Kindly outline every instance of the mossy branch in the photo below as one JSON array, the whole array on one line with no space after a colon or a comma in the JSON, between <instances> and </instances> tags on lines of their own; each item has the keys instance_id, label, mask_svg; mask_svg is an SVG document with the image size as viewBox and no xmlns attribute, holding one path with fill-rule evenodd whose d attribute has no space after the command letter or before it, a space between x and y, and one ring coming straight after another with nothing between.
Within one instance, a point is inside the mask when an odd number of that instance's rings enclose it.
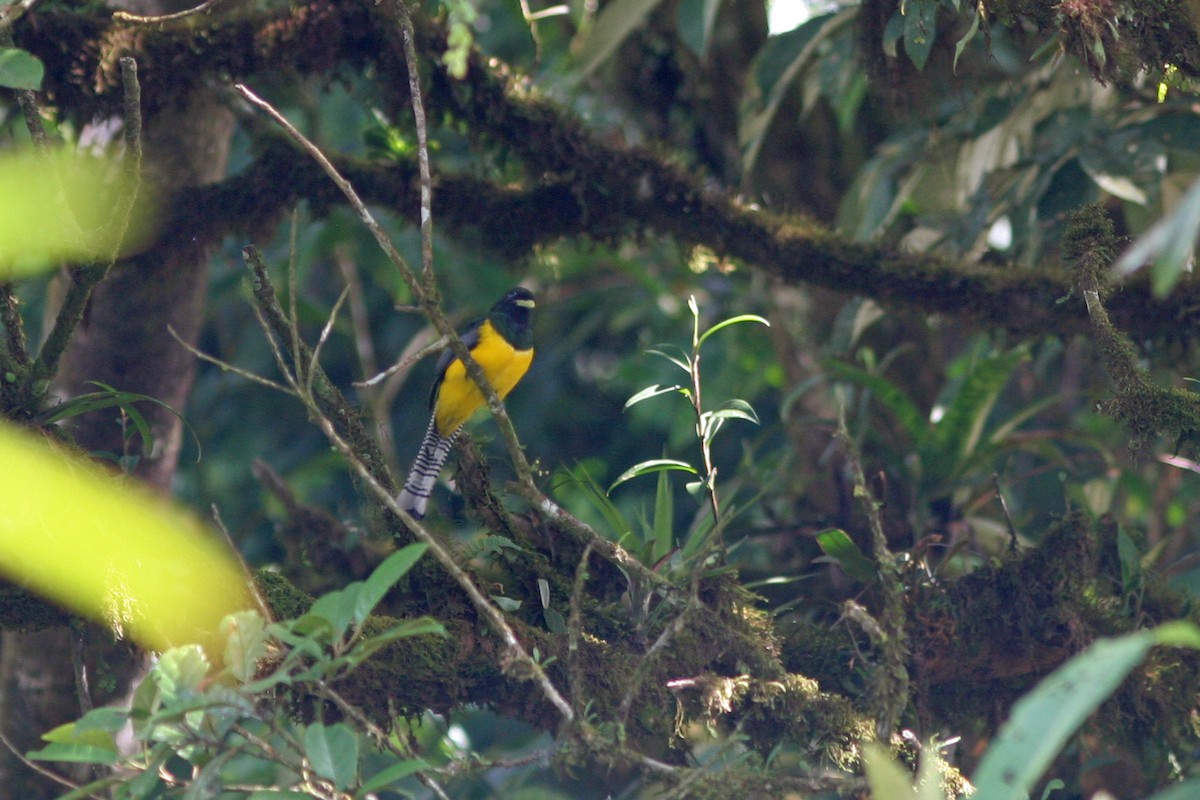
<instances>
[{"instance_id":1,"label":"mossy branch","mask_svg":"<svg viewBox=\"0 0 1200 800\"><path fill-rule=\"evenodd\" d=\"M1073 267L1076 284L1085 301L1095 342L1100 352L1104 366L1113 383L1114 396L1099 405L1102 412L1119 420L1130 430L1132 448L1139 449L1161 435L1173 437L1177 444L1194 444L1200 440L1200 395L1177 388L1163 388L1156 385L1138 364L1138 355L1131 341L1112 323L1105 305L1111 291L1107 279L1117 248L1112 223L1100 205L1088 205L1074 213L1069 220L1063 243L1064 256Z\"/></svg>"}]
</instances>

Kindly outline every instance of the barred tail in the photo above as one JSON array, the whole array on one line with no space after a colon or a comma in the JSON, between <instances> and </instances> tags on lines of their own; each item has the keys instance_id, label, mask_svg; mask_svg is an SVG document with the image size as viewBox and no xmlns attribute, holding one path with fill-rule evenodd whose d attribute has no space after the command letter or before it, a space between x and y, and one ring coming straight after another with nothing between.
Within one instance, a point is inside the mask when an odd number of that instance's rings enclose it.
<instances>
[{"instance_id":1,"label":"barred tail","mask_svg":"<svg viewBox=\"0 0 1200 800\"><path fill-rule=\"evenodd\" d=\"M455 435L444 437L437 431L436 416L431 420L418 455L401 491L397 497L398 505L418 520L425 515L427 503L440 471L450 452Z\"/></svg>"}]
</instances>

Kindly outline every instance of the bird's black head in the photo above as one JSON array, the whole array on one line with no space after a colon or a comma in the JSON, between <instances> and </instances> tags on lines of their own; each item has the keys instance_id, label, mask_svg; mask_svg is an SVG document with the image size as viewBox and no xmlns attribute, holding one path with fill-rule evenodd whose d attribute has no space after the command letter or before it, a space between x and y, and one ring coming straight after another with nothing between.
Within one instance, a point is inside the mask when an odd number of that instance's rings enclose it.
<instances>
[{"instance_id":1,"label":"bird's black head","mask_svg":"<svg viewBox=\"0 0 1200 800\"><path fill-rule=\"evenodd\" d=\"M536 304L534 294L524 287L515 287L507 292L501 299L494 304L488 314L488 318L496 329L517 349L524 350L532 347L531 313Z\"/></svg>"}]
</instances>

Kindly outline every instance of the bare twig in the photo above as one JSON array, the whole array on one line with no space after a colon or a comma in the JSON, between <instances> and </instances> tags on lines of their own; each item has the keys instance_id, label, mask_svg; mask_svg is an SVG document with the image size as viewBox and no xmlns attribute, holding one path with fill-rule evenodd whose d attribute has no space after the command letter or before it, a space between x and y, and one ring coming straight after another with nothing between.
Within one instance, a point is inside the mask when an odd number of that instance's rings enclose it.
<instances>
[{"instance_id":1,"label":"bare twig","mask_svg":"<svg viewBox=\"0 0 1200 800\"><path fill-rule=\"evenodd\" d=\"M320 352L326 343L335 323L338 314L348 295L349 289L347 286L341 293L332 308L326 323L323 327L305 370L305 395L312 396L312 376L316 373L319 362Z\"/></svg>"},{"instance_id":2,"label":"bare twig","mask_svg":"<svg viewBox=\"0 0 1200 800\"><path fill-rule=\"evenodd\" d=\"M168 325L167 331L174 339L194 356L218 367L224 371L230 372L267 388L287 394L295 393L287 386L231 364L204 352L182 339L174 329Z\"/></svg>"},{"instance_id":3,"label":"bare twig","mask_svg":"<svg viewBox=\"0 0 1200 800\"><path fill-rule=\"evenodd\" d=\"M398 267L402 278L416 299L423 304L426 299L426 292L405 260L392 243L387 234L378 223L352 185L346 180L317 146L308 139L269 103L258 96L243 84L236 84L235 88L246 100L259 109L275 122L315 160L343 193L363 223L392 263Z\"/></svg>"},{"instance_id":4,"label":"bare twig","mask_svg":"<svg viewBox=\"0 0 1200 800\"><path fill-rule=\"evenodd\" d=\"M372 387L395 374L409 369L417 362L434 352L440 351L446 347L449 341L448 337L442 336L421 347L413 353L406 353L394 364L386 370L366 380L353 383L357 387Z\"/></svg>"},{"instance_id":5,"label":"bare twig","mask_svg":"<svg viewBox=\"0 0 1200 800\"><path fill-rule=\"evenodd\" d=\"M81 786L29 759L12 743L4 733L0 730L0 741L10 752L14 756L30 769L47 778L59 784L74 790L79 790ZM100 793L91 793L92 797L101 797ZM109 782L117 782L114 776Z\"/></svg>"},{"instance_id":6,"label":"bare twig","mask_svg":"<svg viewBox=\"0 0 1200 800\"><path fill-rule=\"evenodd\" d=\"M225 0L207 0L196 7L169 14L144 16L121 10L115 11L112 16L115 21L137 24L159 24L177 21L199 14L208 14Z\"/></svg>"},{"instance_id":7,"label":"bare twig","mask_svg":"<svg viewBox=\"0 0 1200 800\"><path fill-rule=\"evenodd\" d=\"M323 694L337 705L343 712L361 725L375 740L379 746L386 749L402 759L412 759L416 755L406 746L399 746L403 739L389 734L369 719L359 708L348 701L322 680L318 685ZM417 776L432 793L444 800L450 800L442 786L427 774L427 770L417 770Z\"/></svg>"},{"instance_id":8,"label":"bare twig","mask_svg":"<svg viewBox=\"0 0 1200 800\"><path fill-rule=\"evenodd\" d=\"M696 609L690 601L681 612L663 629L658 637L642 657L629 680L627 689L618 709L617 719L624 724L627 720L634 701L651 667L658 656L684 627L690 614Z\"/></svg>"},{"instance_id":9,"label":"bare twig","mask_svg":"<svg viewBox=\"0 0 1200 800\"><path fill-rule=\"evenodd\" d=\"M900 569L888 546L878 503L873 496L866 481L862 466L846 425L843 405L839 410L837 433L854 485L854 493L860 499L867 518L872 537L872 549L880 579L882 608L877 620L882 638L879 645L882 654L879 662L873 666L871 680L871 700L876 723L876 734L881 741L888 741L898 725L908 701L909 690L908 657L908 640L905 623L906 617L903 582Z\"/></svg>"},{"instance_id":10,"label":"bare twig","mask_svg":"<svg viewBox=\"0 0 1200 800\"><path fill-rule=\"evenodd\" d=\"M582 598L588 575L587 564L592 552L592 547L589 543L584 549L576 569L569 605L569 612L567 628L568 636L568 676L570 693L574 710L578 714L583 712L579 702L584 695L584 686L582 665L579 656L579 641L583 631Z\"/></svg>"},{"instance_id":11,"label":"bare twig","mask_svg":"<svg viewBox=\"0 0 1200 800\"><path fill-rule=\"evenodd\" d=\"M403 0L394 0L393 4L402 32L403 48L409 80L409 86L418 146L418 164L420 179L420 226L422 245L422 275L424 284L431 295L436 293L435 275L433 269L433 255L432 180L428 154L426 118L422 98L419 69L415 48L415 30L408 9Z\"/></svg>"}]
</instances>

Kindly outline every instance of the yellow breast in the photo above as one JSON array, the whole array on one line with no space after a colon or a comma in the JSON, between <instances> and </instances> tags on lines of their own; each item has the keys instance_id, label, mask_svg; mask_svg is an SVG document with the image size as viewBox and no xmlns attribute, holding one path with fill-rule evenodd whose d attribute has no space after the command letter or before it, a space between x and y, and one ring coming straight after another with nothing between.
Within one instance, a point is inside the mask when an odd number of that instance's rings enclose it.
<instances>
[{"instance_id":1,"label":"yellow breast","mask_svg":"<svg viewBox=\"0 0 1200 800\"><path fill-rule=\"evenodd\" d=\"M528 370L534 354L533 349L517 351L486 322L479 329L479 343L470 351L499 397L505 398ZM444 436L449 436L465 423L485 402L483 395L467 374L463 363L455 358L447 368L438 392L435 409L438 432Z\"/></svg>"}]
</instances>

